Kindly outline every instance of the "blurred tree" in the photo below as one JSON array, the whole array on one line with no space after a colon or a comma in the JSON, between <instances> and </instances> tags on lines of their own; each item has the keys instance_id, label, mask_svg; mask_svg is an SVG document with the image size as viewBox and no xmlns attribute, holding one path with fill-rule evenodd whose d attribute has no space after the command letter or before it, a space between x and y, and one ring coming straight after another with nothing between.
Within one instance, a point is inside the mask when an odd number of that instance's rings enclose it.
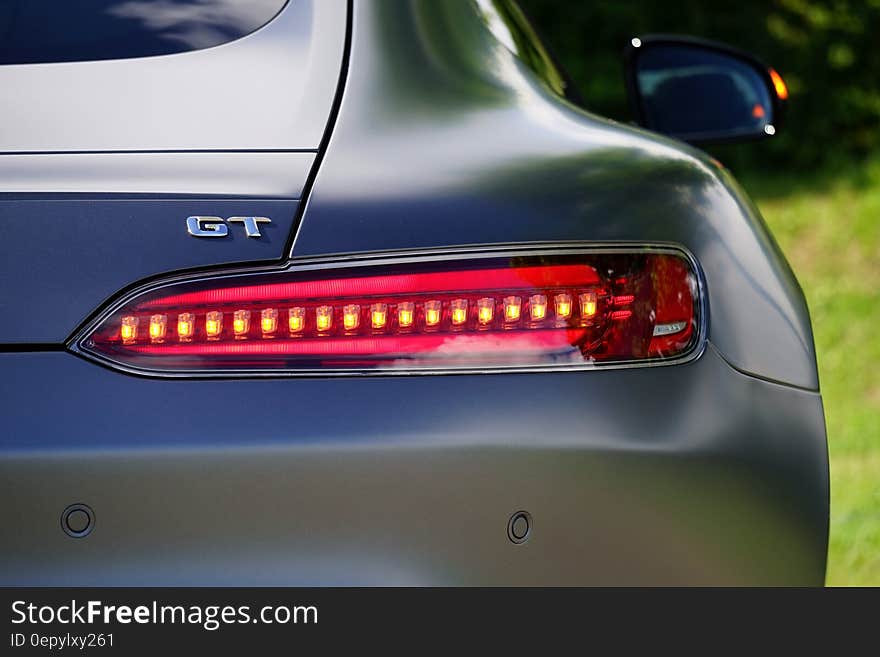
<instances>
[{"instance_id":1,"label":"blurred tree","mask_svg":"<svg viewBox=\"0 0 880 657\"><path fill-rule=\"evenodd\" d=\"M568 2L561 0L518 0L553 53L569 73L591 111L623 121L631 119L623 82L620 51L634 35L653 33L680 33L718 40L751 52L778 70L786 80L791 94L786 124L778 137L759 144L719 147L709 149L735 169L791 168L806 170L822 165L835 165L874 153L880 145L880 50L872 40L880 27L880 0L715 0L711 3L694 0L669 0L662 2L635 0Z\"/></svg>"}]
</instances>

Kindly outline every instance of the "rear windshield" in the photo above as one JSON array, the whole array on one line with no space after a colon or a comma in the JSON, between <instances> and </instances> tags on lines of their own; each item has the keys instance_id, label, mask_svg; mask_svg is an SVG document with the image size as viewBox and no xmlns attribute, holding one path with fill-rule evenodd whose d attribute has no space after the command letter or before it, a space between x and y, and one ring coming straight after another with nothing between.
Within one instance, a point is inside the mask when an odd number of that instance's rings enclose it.
<instances>
[{"instance_id":1,"label":"rear windshield","mask_svg":"<svg viewBox=\"0 0 880 657\"><path fill-rule=\"evenodd\" d=\"M284 7L287 0L0 0L0 65L117 59L172 54L216 46L245 36L269 22Z\"/></svg>"}]
</instances>

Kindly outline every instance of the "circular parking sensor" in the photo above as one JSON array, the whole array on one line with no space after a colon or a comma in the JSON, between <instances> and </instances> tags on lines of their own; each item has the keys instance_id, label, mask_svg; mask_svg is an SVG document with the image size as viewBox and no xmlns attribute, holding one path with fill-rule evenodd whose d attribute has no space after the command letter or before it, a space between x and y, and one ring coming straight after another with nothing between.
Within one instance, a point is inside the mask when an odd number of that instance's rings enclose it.
<instances>
[{"instance_id":1,"label":"circular parking sensor","mask_svg":"<svg viewBox=\"0 0 880 657\"><path fill-rule=\"evenodd\" d=\"M74 504L67 507L63 512L61 516L61 527L66 534L74 538L81 538L86 536L93 530L95 522L94 513L90 507L84 504Z\"/></svg>"},{"instance_id":2,"label":"circular parking sensor","mask_svg":"<svg viewBox=\"0 0 880 657\"><path fill-rule=\"evenodd\" d=\"M532 525L532 520L530 514L525 511L518 511L512 515L508 523L507 531L509 539L516 544L520 544L526 541L529 537Z\"/></svg>"}]
</instances>

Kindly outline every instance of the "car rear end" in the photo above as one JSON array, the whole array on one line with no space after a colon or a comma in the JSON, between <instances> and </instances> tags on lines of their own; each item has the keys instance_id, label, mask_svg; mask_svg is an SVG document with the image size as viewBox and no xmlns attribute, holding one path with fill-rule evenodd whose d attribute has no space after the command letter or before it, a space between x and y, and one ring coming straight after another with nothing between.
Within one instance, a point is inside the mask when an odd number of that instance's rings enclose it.
<instances>
[{"instance_id":1,"label":"car rear end","mask_svg":"<svg viewBox=\"0 0 880 657\"><path fill-rule=\"evenodd\" d=\"M0 579L4 584L71 585L821 584L824 579L828 511L827 452L809 320L798 285L757 215L725 172L691 149L581 112L558 98L502 37L488 5L413 3L396 7L311 0L265 1L249 12L218 2L208 21L196 11L157 16L133 3L105 3L106 31L130 30L128 41L67 62L54 52L8 48L0 75L5 94L0 162L0 214L10 234L3 243L0 339L4 430L0 439L0 491L9 504L2 534Z\"/></svg>"}]
</instances>

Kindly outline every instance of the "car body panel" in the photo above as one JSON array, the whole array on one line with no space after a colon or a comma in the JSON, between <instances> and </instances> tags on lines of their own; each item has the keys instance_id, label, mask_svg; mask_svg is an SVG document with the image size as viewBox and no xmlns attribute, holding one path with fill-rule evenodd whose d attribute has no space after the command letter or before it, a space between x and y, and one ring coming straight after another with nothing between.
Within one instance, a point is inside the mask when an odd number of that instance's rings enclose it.
<instances>
[{"instance_id":1,"label":"car body panel","mask_svg":"<svg viewBox=\"0 0 880 657\"><path fill-rule=\"evenodd\" d=\"M827 534L827 461L820 395L737 374L711 349L698 360L682 366L596 372L321 379L170 381L124 376L66 353L0 354L5 429L0 444L0 494L8 502L0 574L3 584L109 585L358 584L368 585L527 584L822 584ZM70 539L59 528L61 510L73 503L89 503L95 514L95 530L85 539ZM534 529L524 545L507 540L507 519L521 508L531 513ZM82 417L102 418L84 427Z\"/></svg>"},{"instance_id":2,"label":"car body panel","mask_svg":"<svg viewBox=\"0 0 880 657\"><path fill-rule=\"evenodd\" d=\"M266 26L238 40L215 47L172 55L116 60L0 66L0 115L4 118L0 134L0 153L97 151L214 150L265 150L316 149L321 141L335 95L343 55L347 8L344 0L293 0Z\"/></svg>"},{"instance_id":3,"label":"car body panel","mask_svg":"<svg viewBox=\"0 0 880 657\"><path fill-rule=\"evenodd\" d=\"M403 5L355 3L351 61L339 115L294 244L293 257L346 252L508 242L587 240L598 242L677 242L693 253L705 271L710 302L709 338L735 367L755 375L809 389L819 389L814 346L806 303L790 268L760 218L720 166L705 155L678 142L584 113L558 99L480 20L479 15L463 3L414 2Z\"/></svg>"},{"instance_id":4,"label":"car body panel","mask_svg":"<svg viewBox=\"0 0 880 657\"><path fill-rule=\"evenodd\" d=\"M15 237L1 245L0 278L9 282L0 287L0 310L7 319L0 325L0 340L8 344L62 344L83 321L120 290L148 277L177 270L245 262L275 261L283 256L298 204L295 200L188 198L94 198L60 198L56 195L33 198L0 199L0 218L7 217L16 228ZM247 238L242 230L232 229L221 239L196 238L188 234L186 220L189 215L225 217L236 216L265 216L273 222L261 225L261 238Z\"/></svg>"},{"instance_id":5,"label":"car body panel","mask_svg":"<svg viewBox=\"0 0 880 657\"><path fill-rule=\"evenodd\" d=\"M299 199L315 158L314 152L175 152L133 152L129 153L44 153L20 155L0 154L0 195L43 194L46 199L59 194L98 195L170 195L275 198Z\"/></svg>"},{"instance_id":6,"label":"car body panel","mask_svg":"<svg viewBox=\"0 0 880 657\"><path fill-rule=\"evenodd\" d=\"M0 102L0 220L15 230L0 246L0 275L13 283L0 288L0 312L11 319L0 325L0 345L61 344L97 309L120 290L162 274L202 267L284 259L301 197L330 118L345 53L347 6L343 0L294 0L263 28L222 46L171 55L118 60L0 66L0 83L6 92ZM187 234L186 218L190 216L264 216L271 219L257 240L232 230L224 239L199 239Z\"/></svg>"}]
</instances>

